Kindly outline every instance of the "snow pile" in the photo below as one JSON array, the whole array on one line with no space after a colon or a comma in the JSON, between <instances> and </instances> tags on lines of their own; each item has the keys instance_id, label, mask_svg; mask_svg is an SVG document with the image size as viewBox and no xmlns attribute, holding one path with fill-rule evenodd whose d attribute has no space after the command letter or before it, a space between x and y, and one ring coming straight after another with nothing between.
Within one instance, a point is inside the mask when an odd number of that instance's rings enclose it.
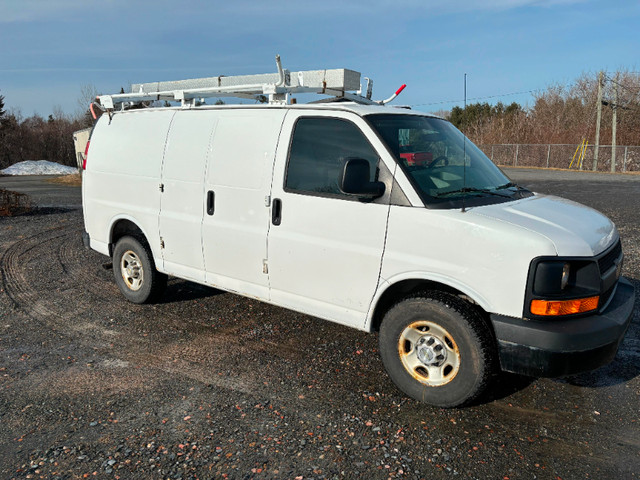
<instances>
[{"instance_id":1,"label":"snow pile","mask_svg":"<svg viewBox=\"0 0 640 480\"><path fill-rule=\"evenodd\" d=\"M30 160L17 163L3 170L0 170L0 174L11 175L66 175L78 173L78 169L73 167L66 166L53 162L44 160L36 161Z\"/></svg>"}]
</instances>

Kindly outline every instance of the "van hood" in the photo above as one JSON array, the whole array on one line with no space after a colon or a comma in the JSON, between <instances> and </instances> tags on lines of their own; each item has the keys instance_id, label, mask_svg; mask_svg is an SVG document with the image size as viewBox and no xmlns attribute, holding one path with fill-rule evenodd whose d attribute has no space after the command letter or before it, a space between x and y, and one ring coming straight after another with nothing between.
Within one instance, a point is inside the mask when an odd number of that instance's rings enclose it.
<instances>
[{"instance_id":1,"label":"van hood","mask_svg":"<svg viewBox=\"0 0 640 480\"><path fill-rule=\"evenodd\" d=\"M497 204L473 208L469 213L499 220L518 226L546 237L553 243L559 256L591 256L598 255L618 239L618 234L614 224L607 217L595 210L575 202L558 197L539 194L513 202Z\"/></svg>"}]
</instances>

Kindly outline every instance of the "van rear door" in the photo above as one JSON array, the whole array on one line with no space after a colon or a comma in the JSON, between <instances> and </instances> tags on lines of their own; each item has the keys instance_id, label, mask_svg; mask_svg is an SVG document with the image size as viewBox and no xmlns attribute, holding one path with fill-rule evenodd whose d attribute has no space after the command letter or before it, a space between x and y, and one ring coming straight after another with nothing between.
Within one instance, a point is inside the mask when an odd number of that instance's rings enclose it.
<instances>
[{"instance_id":1,"label":"van rear door","mask_svg":"<svg viewBox=\"0 0 640 480\"><path fill-rule=\"evenodd\" d=\"M374 201L366 201L341 193L338 187L338 179L344 160L351 157L363 158L370 163L370 181L376 180L376 168L381 160L371 141L380 143L360 117L351 113L335 111L320 111L308 112L291 110L284 123L278 150L272 185L272 215L268 241L268 261L271 298L274 303L358 328L364 328L366 315L377 287L385 239L389 201L388 194ZM363 132L364 128L370 132L370 139Z\"/></svg>"}]
</instances>

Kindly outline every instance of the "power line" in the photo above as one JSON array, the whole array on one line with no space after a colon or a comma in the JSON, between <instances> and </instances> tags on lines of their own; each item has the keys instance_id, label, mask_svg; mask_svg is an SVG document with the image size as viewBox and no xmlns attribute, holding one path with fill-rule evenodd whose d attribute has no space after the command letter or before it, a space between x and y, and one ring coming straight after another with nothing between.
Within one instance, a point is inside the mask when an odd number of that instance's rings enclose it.
<instances>
[{"instance_id":1,"label":"power line","mask_svg":"<svg viewBox=\"0 0 640 480\"><path fill-rule=\"evenodd\" d=\"M532 89L534 90L521 91L487 96L468 98L467 101L485 100L510 96L528 94L533 94L541 91L544 89ZM457 100L450 100L435 102L415 104L411 104L412 107L423 106L430 106L437 105L462 103L464 101L459 99ZM635 91L632 90L633 87L628 87L616 81L605 73L605 79L617 84L631 93L636 94L640 92L640 87ZM632 71L626 73L633 74L640 74L640 72Z\"/></svg>"},{"instance_id":2,"label":"power line","mask_svg":"<svg viewBox=\"0 0 640 480\"><path fill-rule=\"evenodd\" d=\"M542 89L534 89L532 90L522 91L486 96L468 98L467 101L485 100L510 96L528 94L533 94L542 91ZM423 106L430 106L437 105L462 103L464 100L450 100L435 102L415 104L411 104L412 107ZM633 87L628 87L616 81L612 78L605 74L605 79L617 84L634 95L640 92L640 88L639 87L636 92L631 89ZM640 74L640 72L627 72L633 74Z\"/></svg>"},{"instance_id":3,"label":"power line","mask_svg":"<svg viewBox=\"0 0 640 480\"><path fill-rule=\"evenodd\" d=\"M536 89L534 90L522 91L518 92L514 92L503 94L487 96L480 97L468 98L467 101L474 100L480 100L496 98L516 95L527 94L535 93L540 91L540 89ZM460 103L464 100L447 100L449 101L444 101L428 103L417 104L413 104L410 106L425 106L445 104L452 103Z\"/></svg>"},{"instance_id":4,"label":"power line","mask_svg":"<svg viewBox=\"0 0 640 480\"><path fill-rule=\"evenodd\" d=\"M640 92L640 88L636 87L634 92L634 87L629 87L619 82L615 79L606 74L605 75L605 79L622 88L631 94L631 98L622 105L620 104L614 106L625 110L630 110L637 111L637 107L635 108L629 106L636 102L636 98ZM611 104L612 107L615 105ZM630 73L635 73L634 71Z\"/></svg>"},{"instance_id":5,"label":"power line","mask_svg":"<svg viewBox=\"0 0 640 480\"><path fill-rule=\"evenodd\" d=\"M619 86L633 94L638 94L636 93L640 92L640 87L635 87L637 88L632 87L628 87L612 78L607 75L605 75L606 79L613 83L614 83Z\"/></svg>"}]
</instances>

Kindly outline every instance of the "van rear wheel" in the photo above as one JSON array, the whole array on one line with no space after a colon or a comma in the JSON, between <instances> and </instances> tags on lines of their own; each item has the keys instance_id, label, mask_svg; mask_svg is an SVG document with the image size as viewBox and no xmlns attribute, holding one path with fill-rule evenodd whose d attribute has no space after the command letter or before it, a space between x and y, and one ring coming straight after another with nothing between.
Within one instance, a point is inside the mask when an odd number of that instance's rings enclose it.
<instances>
[{"instance_id":1,"label":"van rear wheel","mask_svg":"<svg viewBox=\"0 0 640 480\"><path fill-rule=\"evenodd\" d=\"M113 270L116 283L127 300L137 304L153 302L158 299L164 291L167 281L167 276L157 271L150 249L145 242L131 236L126 236L118 240L114 249L113 258Z\"/></svg>"},{"instance_id":2,"label":"van rear wheel","mask_svg":"<svg viewBox=\"0 0 640 480\"><path fill-rule=\"evenodd\" d=\"M495 347L489 328L477 312L456 296L438 292L434 292L404 300L394 306L385 316L381 325L379 338L381 357L389 376L399 389L416 400L438 407L456 407L471 403L486 389L496 365Z\"/></svg>"}]
</instances>

